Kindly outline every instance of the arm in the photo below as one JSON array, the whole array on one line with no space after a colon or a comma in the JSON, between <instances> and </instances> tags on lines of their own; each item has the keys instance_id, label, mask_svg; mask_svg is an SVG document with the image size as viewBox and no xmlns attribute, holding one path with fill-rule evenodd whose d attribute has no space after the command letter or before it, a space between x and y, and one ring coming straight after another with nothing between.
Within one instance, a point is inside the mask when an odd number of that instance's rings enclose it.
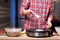
<instances>
[{"instance_id":1,"label":"arm","mask_svg":"<svg viewBox=\"0 0 60 40\"><path fill-rule=\"evenodd\" d=\"M52 0L50 6L51 6L50 11L49 17L48 18L48 22L51 22L53 17L54 9L54 2Z\"/></svg>"},{"instance_id":2,"label":"arm","mask_svg":"<svg viewBox=\"0 0 60 40\"><path fill-rule=\"evenodd\" d=\"M23 0L23 2L20 9L20 13L23 17L25 15L24 12L25 14L27 10L28 10L29 6L29 0ZM28 13L30 11L27 12Z\"/></svg>"},{"instance_id":3,"label":"arm","mask_svg":"<svg viewBox=\"0 0 60 40\"><path fill-rule=\"evenodd\" d=\"M51 28L52 27L52 23L51 22L53 18L54 8L54 2L52 0L49 4L50 8L50 11L47 23L47 25L48 23L47 28Z\"/></svg>"}]
</instances>

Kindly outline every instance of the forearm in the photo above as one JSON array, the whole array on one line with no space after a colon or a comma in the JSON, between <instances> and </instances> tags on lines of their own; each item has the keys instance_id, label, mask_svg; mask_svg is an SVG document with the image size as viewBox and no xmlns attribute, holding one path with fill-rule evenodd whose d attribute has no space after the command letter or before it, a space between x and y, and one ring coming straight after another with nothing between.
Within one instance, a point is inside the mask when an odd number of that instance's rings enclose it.
<instances>
[{"instance_id":1,"label":"forearm","mask_svg":"<svg viewBox=\"0 0 60 40\"><path fill-rule=\"evenodd\" d=\"M23 0L23 2L20 9L20 13L21 15L25 15L26 11L27 9L28 11L29 5L29 0Z\"/></svg>"},{"instance_id":2,"label":"forearm","mask_svg":"<svg viewBox=\"0 0 60 40\"><path fill-rule=\"evenodd\" d=\"M51 22L53 18L53 15L49 15L48 20L48 22Z\"/></svg>"},{"instance_id":3,"label":"forearm","mask_svg":"<svg viewBox=\"0 0 60 40\"><path fill-rule=\"evenodd\" d=\"M48 19L48 22L51 22L53 18L54 10L54 1L52 0L50 5L51 5L50 11Z\"/></svg>"},{"instance_id":4,"label":"forearm","mask_svg":"<svg viewBox=\"0 0 60 40\"><path fill-rule=\"evenodd\" d=\"M23 12L25 16L26 15L32 12L28 10L24 10Z\"/></svg>"}]
</instances>

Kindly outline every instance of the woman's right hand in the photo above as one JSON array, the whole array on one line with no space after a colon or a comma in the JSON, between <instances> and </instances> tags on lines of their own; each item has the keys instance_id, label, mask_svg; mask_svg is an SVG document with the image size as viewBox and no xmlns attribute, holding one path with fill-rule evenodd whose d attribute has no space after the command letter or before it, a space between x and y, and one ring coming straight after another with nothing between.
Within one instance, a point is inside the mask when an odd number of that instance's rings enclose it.
<instances>
[{"instance_id":1,"label":"woman's right hand","mask_svg":"<svg viewBox=\"0 0 60 40\"><path fill-rule=\"evenodd\" d=\"M25 15L33 12L30 11L32 10L24 10L23 14L24 12L24 16Z\"/></svg>"}]
</instances>

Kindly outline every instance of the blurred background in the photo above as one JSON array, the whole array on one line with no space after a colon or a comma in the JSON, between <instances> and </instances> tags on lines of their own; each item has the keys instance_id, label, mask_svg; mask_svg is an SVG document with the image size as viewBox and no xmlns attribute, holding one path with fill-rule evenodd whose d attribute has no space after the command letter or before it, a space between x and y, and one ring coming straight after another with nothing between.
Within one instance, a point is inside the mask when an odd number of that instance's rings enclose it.
<instances>
[{"instance_id":1,"label":"blurred background","mask_svg":"<svg viewBox=\"0 0 60 40\"><path fill-rule=\"evenodd\" d=\"M0 27L5 27L10 26L10 16L11 18L10 13L10 0L9 1L5 0L0 0Z\"/></svg>"},{"instance_id":2,"label":"blurred background","mask_svg":"<svg viewBox=\"0 0 60 40\"><path fill-rule=\"evenodd\" d=\"M23 28L24 24L25 17L21 16L19 12L20 12L20 8L21 6L22 0L0 0L0 28L11 27L23 27L21 28L25 29ZM56 0L55 2L54 0L54 17L52 22L53 26L53 27L57 26L60 26L60 0ZM52 28L52 30L53 29L55 28Z\"/></svg>"}]
</instances>

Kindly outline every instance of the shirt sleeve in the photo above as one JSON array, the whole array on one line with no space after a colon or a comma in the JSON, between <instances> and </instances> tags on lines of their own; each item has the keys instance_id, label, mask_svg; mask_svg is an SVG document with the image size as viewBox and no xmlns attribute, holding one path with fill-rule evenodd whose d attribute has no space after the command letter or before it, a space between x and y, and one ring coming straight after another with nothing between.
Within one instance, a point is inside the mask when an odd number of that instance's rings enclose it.
<instances>
[{"instance_id":1,"label":"shirt sleeve","mask_svg":"<svg viewBox=\"0 0 60 40\"><path fill-rule=\"evenodd\" d=\"M53 18L54 10L54 2L55 1L51 0L50 7L51 5L50 9L49 18Z\"/></svg>"},{"instance_id":2,"label":"shirt sleeve","mask_svg":"<svg viewBox=\"0 0 60 40\"><path fill-rule=\"evenodd\" d=\"M28 9L29 7L29 0L23 0L23 4L22 2L20 9L20 13L23 17L24 15L23 11Z\"/></svg>"}]
</instances>

